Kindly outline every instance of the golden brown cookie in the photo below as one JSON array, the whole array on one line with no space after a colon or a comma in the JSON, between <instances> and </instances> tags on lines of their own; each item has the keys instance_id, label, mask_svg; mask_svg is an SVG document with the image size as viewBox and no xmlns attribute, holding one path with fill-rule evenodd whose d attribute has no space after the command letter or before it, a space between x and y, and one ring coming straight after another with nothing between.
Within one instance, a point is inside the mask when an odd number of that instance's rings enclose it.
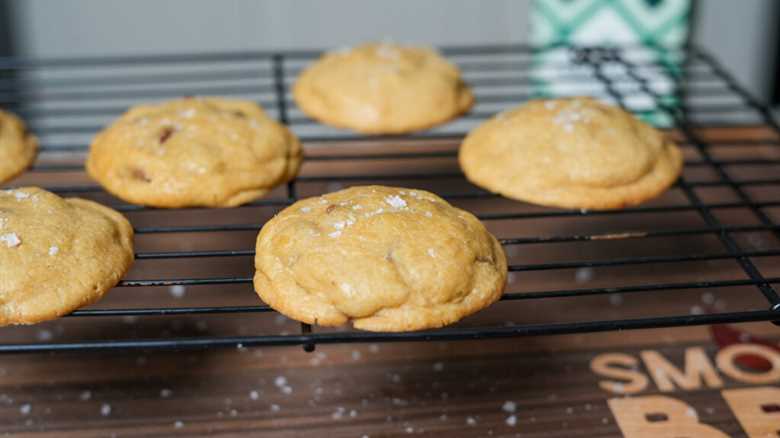
<instances>
[{"instance_id":1,"label":"golden brown cookie","mask_svg":"<svg viewBox=\"0 0 780 438\"><path fill-rule=\"evenodd\" d=\"M213 98L185 98L157 104L133 107L94 139L86 165L88 173L113 194L131 203L167 208L203 206L208 207L232 207L254 200L278 185L287 182L297 174L301 161L301 146L297 138L285 127L268 117L260 107L248 101Z\"/></svg>"},{"instance_id":2,"label":"golden brown cookie","mask_svg":"<svg viewBox=\"0 0 780 438\"><path fill-rule=\"evenodd\" d=\"M319 197L302 200L287 208L267 223L260 232L257 241L255 288L261 298L274 309L293 319L322 326L337 326L352 321L355 328L373 331L407 331L439 327L453 323L493 303L501 296L507 276L507 263L501 245L472 214L454 207L435 195L424 191L377 186L351 188Z\"/></svg>"},{"instance_id":3,"label":"golden brown cookie","mask_svg":"<svg viewBox=\"0 0 780 438\"><path fill-rule=\"evenodd\" d=\"M468 179L476 185L511 198L541 205L585 209L615 209L637 204L659 195L674 183L682 169L682 152L660 132L621 109L601 103L591 98L579 97L553 100L536 100L497 115L469 133L460 148L459 162Z\"/></svg>"},{"instance_id":4,"label":"golden brown cookie","mask_svg":"<svg viewBox=\"0 0 780 438\"><path fill-rule=\"evenodd\" d=\"M14 178L23 172L33 162L37 152L38 142L37 138L28 132L23 122L15 115L0 109L0 183L8 181Z\"/></svg>"},{"instance_id":5,"label":"golden brown cookie","mask_svg":"<svg viewBox=\"0 0 780 438\"><path fill-rule=\"evenodd\" d=\"M326 53L316 62L304 70L298 78L293 89L294 98L300 109L309 116L326 124L370 134L403 133L430 128L454 118L470 109L474 101L471 91L462 81L459 70L432 49L385 43L368 43L352 49Z\"/></svg>"},{"instance_id":6,"label":"golden brown cookie","mask_svg":"<svg viewBox=\"0 0 780 438\"><path fill-rule=\"evenodd\" d=\"M59 317L98 300L123 277L133 262L133 229L125 218L117 212L93 202L77 198L63 199L54 194L35 187L26 187L15 190L0 191L0 326L16 324L31 324Z\"/></svg>"}]
</instances>

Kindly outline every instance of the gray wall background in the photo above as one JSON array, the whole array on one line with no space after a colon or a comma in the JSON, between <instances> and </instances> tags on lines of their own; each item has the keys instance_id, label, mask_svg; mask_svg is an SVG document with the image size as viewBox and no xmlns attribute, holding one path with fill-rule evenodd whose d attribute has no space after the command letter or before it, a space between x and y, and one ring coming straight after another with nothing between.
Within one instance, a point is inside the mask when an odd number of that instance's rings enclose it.
<instances>
[{"instance_id":1,"label":"gray wall background","mask_svg":"<svg viewBox=\"0 0 780 438\"><path fill-rule=\"evenodd\" d=\"M177 52L344 46L358 41L390 37L398 41L431 43L435 45L526 41L529 29L528 16L530 1L520 0L475 1L471 0L329 0L264 1L242 0L68 0L7 0L16 53L31 57ZM695 42L715 53L743 84L761 99L768 95L777 26L775 10L780 2L773 0L702 0L698 2Z\"/></svg>"}]
</instances>

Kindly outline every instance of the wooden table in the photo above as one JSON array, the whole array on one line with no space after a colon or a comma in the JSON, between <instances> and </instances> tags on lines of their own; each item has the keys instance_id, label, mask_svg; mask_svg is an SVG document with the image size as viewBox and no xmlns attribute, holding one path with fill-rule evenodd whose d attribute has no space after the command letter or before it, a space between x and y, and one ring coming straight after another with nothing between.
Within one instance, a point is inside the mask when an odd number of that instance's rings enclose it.
<instances>
[{"instance_id":1,"label":"wooden table","mask_svg":"<svg viewBox=\"0 0 780 438\"><path fill-rule=\"evenodd\" d=\"M764 404L767 412L744 401L777 396L780 382L780 353L768 347L755 347L776 364L737 361L714 342L709 327L699 327L493 340L396 344L319 345L313 354L296 347L211 349L203 351L169 351L11 355L0 357L0 435L32 437L144 437L155 436L382 437L405 436L473 437L602 437L625 436L748 436L725 397L741 398L743 426L780 430L780 397ZM506 302L500 303L463 322L467 325L584 320L765 308L753 286L745 287ZM66 318L32 327L3 329L3 342L55 341L176 337L295 332L298 324L272 313L197 316L112 318ZM565 288L745 277L737 264L727 260L677 264L657 264L605 269L543 271L513 274L508 290L516 292ZM705 235L670 239L623 239L507 248L511 263L563 260L607 259L616 257L722 251L715 236ZM651 214L489 222L488 227L500 237L562 235L702 226L696 211L670 215ZM184 291L165 288L118 288L97 304L97 308L161 306L236 305L258 303L249 285L188 288ZM312 161L304 166L303 175L329 175L406 172L413 163L415 173L458 172L454 155L424 160ZM177 278L188 275L252 275L251 257L178 261L139 261L127 278ZM135 226L262 222L277 210L273 206L230 210L154 211L128 214ZM214 233L138 235L137 251L252 248L255 232ZM388 141L378 145L350 144L306 145L310 155L356 151L454 151L458 141L440 140L419 144ZM87 182L82 172L30 172L14 183L52 186ZM721 158L779 159L777 146L747 145L712 149ZM540 211L544 209L497 198L490 202L461 200L457 204L476 212ZM441 192L474 189L460 178L403 182ZM702 134L719 139L769 138L768 130L708 130ZM777 236L771 232L738 237L746 248L778 249ZM767 322L735 327L779 345L780 330ZM729 167L735 178L777 176L777 166ZM706 186L696 190L705 202L724 202L735 198L727 188ZM740 208L718 211L719 219L728 224L756 223L748 211ZM344 183L322 182L299 184L301 197L340 188ZM716 179L708 167L688 166L685 176L692 180ZM685 199L677 188L648 205L685 204ZM780 276L776 256L757 260L766 276ZM776 186L751 188L753 197L778 201ZM663 428L675 424L677 435L635 430L645 424ZM701 371L669 381L671 366ZM45 155L40 162L74 163L72 156ZM684 147L688 160L700 160L694 147ZM621 369L630 379L606 376ZM696 419L726 435L694 425ZM779 209L764 210L777 221ZM99 193L93 198L118 203ZM756 341L743 337L744 345L756 345ZM725 392L737 389L756 391L751 393Z\"/></svg>"}]
</instances>

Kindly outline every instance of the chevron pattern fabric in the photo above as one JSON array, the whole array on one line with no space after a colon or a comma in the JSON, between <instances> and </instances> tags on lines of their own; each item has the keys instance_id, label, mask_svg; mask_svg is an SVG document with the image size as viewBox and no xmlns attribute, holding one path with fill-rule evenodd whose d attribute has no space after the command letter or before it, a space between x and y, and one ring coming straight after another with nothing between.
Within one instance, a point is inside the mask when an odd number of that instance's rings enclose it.
<instances>
[{"instance_id":1,"label":"chevron pattern fabric","mask_svg":"<svg viewBox=\"0 0 780 438\"><path fill-rule=\"evenodd\" d=\"M691 9L691 0L534 0L532 11L532 41L537 44L570 43L592 45L615 44L640 44L670 48L678 48L687 41Z\"/></svg>"},{"instance_id":2,"label":"chevron pattern fabric","mask_svg":"<svg viewBox=\"0 0 780 438\"><path fill-rule=\"evenodd\" d=\"M687 42L689 34L692 0L533 0L531 16L531 40L534 45L544 46L559 44L611 46L635 46L647 48L624 52L627 57L655 61L672 71L680 66L679 52L675 52ZM551 77L549 71L588 72L588 67L575 65L568 54L561 50L542 51L534 57L535 70L539 72L534 81L534 94L541 96L551 96L585 94L594 94L593 90ZM659 125L667 125L671 122L657 109L649 95L629 106L650 122ZM675 104L674 87L668 87L670 93L663 96L664 102ZM650 81L670 81L669 76L657 72L655 77L646 77Z\"/></svg>"}]
</instances>

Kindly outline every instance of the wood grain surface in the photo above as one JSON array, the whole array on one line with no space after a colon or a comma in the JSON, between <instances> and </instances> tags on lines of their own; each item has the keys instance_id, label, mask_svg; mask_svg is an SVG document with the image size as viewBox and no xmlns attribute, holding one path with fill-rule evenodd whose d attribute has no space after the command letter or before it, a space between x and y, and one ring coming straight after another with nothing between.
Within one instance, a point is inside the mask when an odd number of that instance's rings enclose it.
<instances>
[{"instance_id":1,"label":"wood grain surface","mask_svg":"<svg viewBox=\"0 0 780 438\"><path fill-rule=\"evenodd\" d=\"M750 407L743 400L760 400L760 393L722 393L730 389L763 390L772 398L780 382L780 368L761 368L768 361L736 362L735 368L764 381L751 382L733 377L718 366L719 346L709 327L700 327L481 341L334 345L319 345L313 354L296 347L214 349L199 351L167 351L9 355L0 357L0 436L47 437L255 436L282 437L386 437L407 436L484 437L755 436L780 430L780 416L770 401ZM705 225L695 209L673 213L644 213L486 221L491 231L501 238L517 237L613 234L620 238L506 247L510 263L522 264L724 252L715 234L649 238L638 237L643 231L700 227ZM461 323L465 326L598 320L710 312L766 309L767 303L754 286L501 302ZM306 144L308 156L422 151L446 153L429 159L311 160L304 165L302 176L366 175L360 180L309 179L298 183L299 196L309 196L355 184L381 183L421 188L445 194L477 192L459 174L454 153L458 140L424 140ZM5 343L297 333L298 324L272 312L191 316L109 317L70 317L30 327L4 328L0 336ZM511 275L508 291L515 292L709 280L745 279L746 275L733 259L518 272ZM258 304L258 299L248 284L222 286L117 288L93 308L129 308ZM138 261L127 279L238 276L252 276L252 257ZM127 214L135 226L264 223L279 207L249 207L227 210L152 210ZM779 160L780 151L770 130L703 129L699 135L720 141L708 150L717 159ZM138 234L137 251L171 251L254 248L255 231L219 233ZM662 362L646 364L643 352L652 351L684 374L689 363L710 364L723 385L711 388L706 381L664 392L653 374ZM592 371L593 360L617 357L636 363L624 369L646 376L644 389L628 395L624 382ZM548 209L497 198L475 200L459 199L453 203L476 213L542 212ZM50 186L91 184L82 172L30 172L12 183ZM775 232L733 233L743 251L780 249ZM780 165L744 165L727 166L726 170L733 179L776 178ZM723 225L754 225L759 223L749 208L713 209ZM695 190L704 202L738 202L731 187L703 184ZM776 348L780 330L768 322L738 325L739 330L761 337ZM667 399L645 399L652 396L667 397L687 405L680 429L631 430L646 423L669 427L678 420ZM717 181L719 177L708 165L692 165L685 168L685 177L692 181ZM755 200L780 201L777 185L746 186ZM687 199L675 187L649 206L687 205ZM765 276L780 276L778 257L752 258ZM628 418L636 400L649 400L659 411ZM84 157L46 153L39 163L78 163ZM369 175L406 175L445 175L437 178L381 179ZM753 423L740 424L734 404L744 406ZM121 202L100 192L87 196L114 206ZM703 159L694 147L682 145L688 161ZM699 346L707 359L698 363L686 357ZM762 209L778 222L780 208ZM724 433L697 428L696 420ZM616 381L623 392L606 390ZM284 188L268 196L285 197Z\"/></svg>"}]
</instances>

